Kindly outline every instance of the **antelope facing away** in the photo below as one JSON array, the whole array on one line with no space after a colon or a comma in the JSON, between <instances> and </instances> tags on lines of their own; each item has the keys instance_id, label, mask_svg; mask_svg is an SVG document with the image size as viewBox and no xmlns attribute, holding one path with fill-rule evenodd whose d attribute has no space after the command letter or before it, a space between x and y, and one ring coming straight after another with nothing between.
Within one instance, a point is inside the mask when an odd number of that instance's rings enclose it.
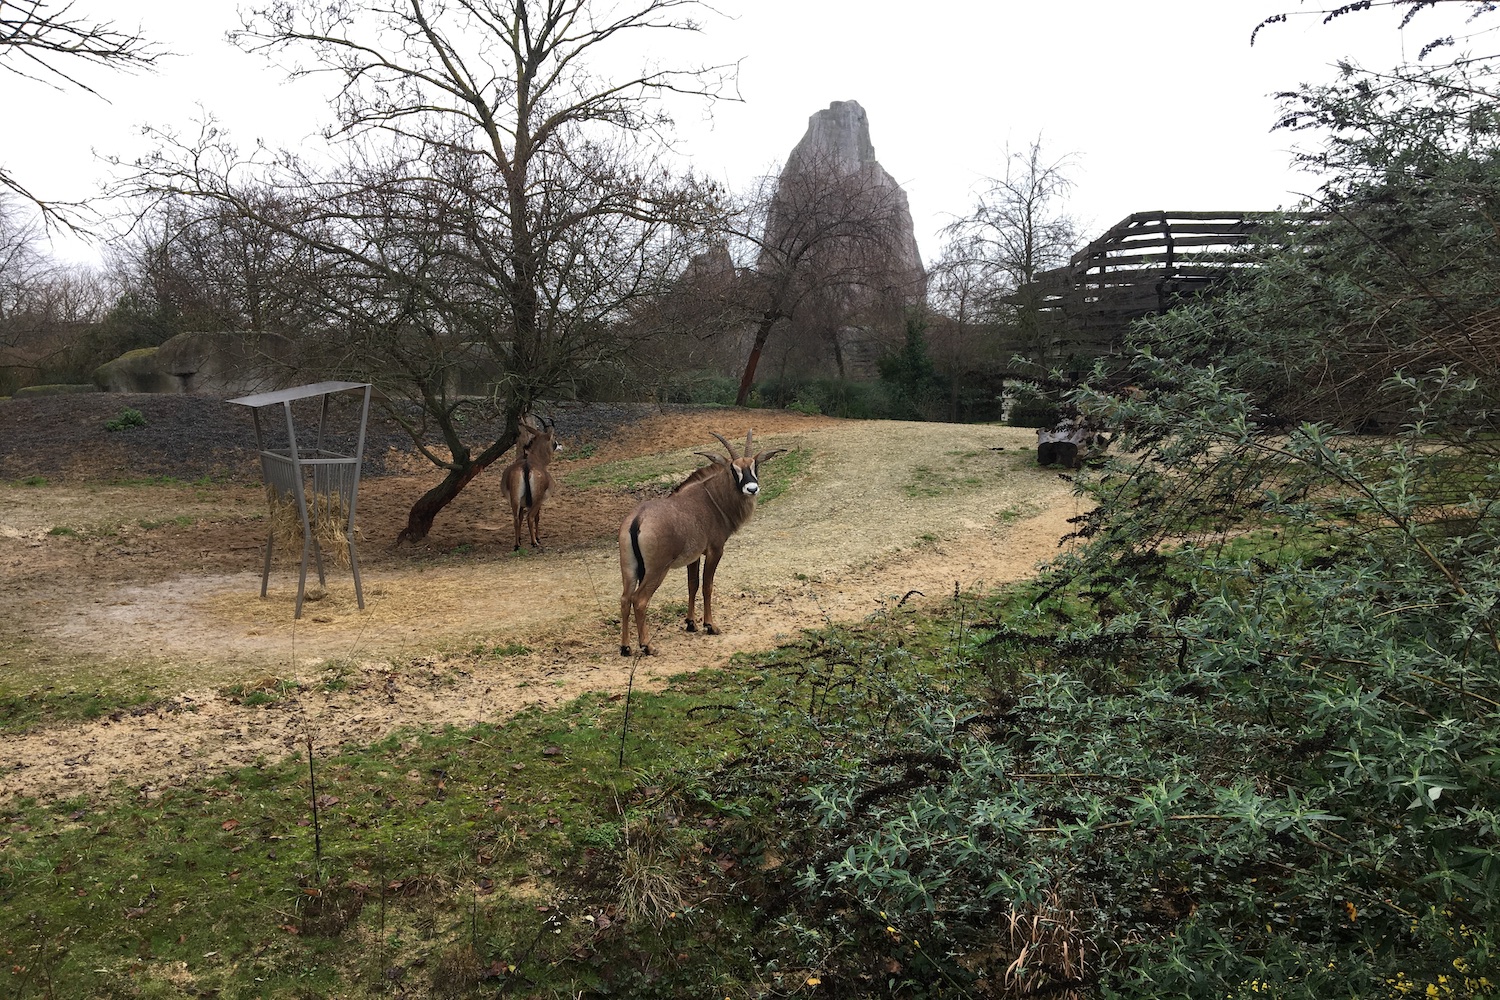
<instances>
[{"instance_id":1,"label":"antelope facing away","mask_svg":"<svg viewBox=\"0 0 1500 1000\"><path fill-rule=\"evenodd\" d=\"M743 455L737 456L728 441L714 433L729 454L728 459L713 453L697 452L711 463L697 470L665 496L644 500L623 522L619 534L622 581L621 618L621 655L631 654L629 627L633 610L641 655L652 654L646 615L651 598L672 568L687 567L688 591L687 631L696 631L695 607L701 569L703 592L703 627L710 634L718 634L712 615L712 585L727 539L753 516L759 491L758 464L786 451L777 448L751 455L753 432L747 433Z\"/></svg>"},{"instance_id":2,"label":"antelope facing away","mask_svg":"<svg viewBox=\"0 0 1500 1000\"><path fill-rule=\"evenodd\" d=\"M509 500L514 521L515 551L521 549L523 517L527 522L530 545L540 551L539 526L539 512L553 482L547 468L554 453L563 447L555 439L555 426L553 420L543 417L539 421L529 415L521 420L518 456L502 473L501 491Z\"/></svg>"}]
</instances>

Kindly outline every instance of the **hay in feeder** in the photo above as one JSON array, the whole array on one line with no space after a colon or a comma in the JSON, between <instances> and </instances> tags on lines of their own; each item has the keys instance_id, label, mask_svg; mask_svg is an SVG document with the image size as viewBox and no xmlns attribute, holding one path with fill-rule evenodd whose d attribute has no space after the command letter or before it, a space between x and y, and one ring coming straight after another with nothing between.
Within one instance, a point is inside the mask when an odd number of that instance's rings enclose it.
<instances>
[{"instance_id":1,"label":"hay in feeder","mask_svg":"<svg viewBox=\"0 0 1500 1000\"><path fill-rule=\"evenodd\" d=\"M338 568L347 568L351 565L347 534L348 514L340 495L311 494L307 496L309 526L313 540L325 558ZM299 551L303 543L303 526L295 495L267 486L267 495L270 508L271 537L274 547Z\"/></svg>"}]
</instances>

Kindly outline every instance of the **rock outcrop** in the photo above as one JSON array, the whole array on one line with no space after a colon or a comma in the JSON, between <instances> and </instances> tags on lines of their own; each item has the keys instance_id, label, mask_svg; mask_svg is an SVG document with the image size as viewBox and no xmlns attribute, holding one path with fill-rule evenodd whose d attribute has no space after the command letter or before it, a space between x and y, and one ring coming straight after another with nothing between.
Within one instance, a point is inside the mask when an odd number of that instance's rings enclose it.
<instances>
[{"instance_id":1,"label":"rock outcrop","mask_svg":"<svg viewBox=\"0 0 1500 1000\"><path fill-rule=\"evenodd\" d=\"M925 277L907 196L895 178L878 162L871 138L868 116L858 101L836 101L809 117L808 130L793 149L779 179L767 232L767 243L778 246L798 237L791 235L810 208L852 216L852 209L862 209L866 217L837 219L846 241L856 237L865 244L871 236L880 248L875 260L863 252L864 264L880 271L910 299L919 299L925 293Z\"/></svg>"},{"instance_id":2,"label":"rock outcrop","mask_svg":"<svg viewBox=\"0 0 1500 1000\"><path fill-rule=\"evenodd\" d=\"M258 334L253 341L242 334L189 332L174 336L158 347L131 351L99 367L94 374L94 383L108 392L176 393L233 396L279 387L292 375L287 368L295 349L290 339L274 334Z\"/></svg>"},{"instance_id":3,"label":"rock outcrop","mask_svg":"<svg viewBox=\"0 0 1500 1000\"><path fill-rule=\"evenodd\" d=\"M799 339L818 344L835 359L839 375L870 378L878 355L902 341L905 308L925 298L925 277L906 192L876 158L867 114L858 101L837 101L810 117L807 131L790 154L772 196L757 268L766 279L798 285L785 293L801 312L791 314L792 327L817 326L794 333Z\"/></svg>"}]
</instances>

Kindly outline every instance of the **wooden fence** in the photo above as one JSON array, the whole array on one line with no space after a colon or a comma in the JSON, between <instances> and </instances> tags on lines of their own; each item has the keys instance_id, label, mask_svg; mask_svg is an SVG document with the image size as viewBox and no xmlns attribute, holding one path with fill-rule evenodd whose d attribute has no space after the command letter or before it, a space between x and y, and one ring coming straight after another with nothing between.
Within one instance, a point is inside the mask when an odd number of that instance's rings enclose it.
<instances>
[{"instance_id":1,"label":"wooden fence","mask_svg":"<svg viewBox=\"0 0 1500 1000\"><path fill-rule=\"evenodd\" d=\"M1035 307L1039 315L1037 329L1044 343L1031 345L1051 365L1065 360L1070 367L1086 366L1096 357L1120 352L1129 323L1144 316L1162 313L1175 304L1222 289L1235 274L1258 265L1258 249L1288 227L1306 224L1314 216L1291 213L1243 212L1153 212L1133 213L1073 255L1067 265L1040 274L1036 281L1010 296L1013 303Z\"/></svg>"}]
</instances>

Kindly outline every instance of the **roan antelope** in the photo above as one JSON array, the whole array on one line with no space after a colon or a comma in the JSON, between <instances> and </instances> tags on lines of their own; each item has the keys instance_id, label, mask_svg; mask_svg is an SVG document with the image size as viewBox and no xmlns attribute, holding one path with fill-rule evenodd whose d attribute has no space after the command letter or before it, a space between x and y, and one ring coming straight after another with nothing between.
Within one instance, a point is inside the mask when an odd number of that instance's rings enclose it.
<instances>
[{"instance_id":1,"label":"roan antelope","mask_svg":"<svg viewBox=\"0 0 1500 1000\"><path fill-rule=\"evenodd\" d=\"M509 499L514 521L515 551L519 551L522 543L522 521L526 518L530 545L540 551L542 547L539 538L539 512L553 482L547 468L554 453L563 447L556 440L554 421L544 417L538 421L529 416L521 419L517 458L502 473L501 491Z\"/></svg>"},{"instance_id":2,"label":"roan antelope","mask_svg":"<svg viewBox=\"0 0 1500 1000\"><path fill-rule=\"evenodd\" d=\"M753 516L759 491L758 464L786 451L779 448L751 455L753 432L747 432L744 454L736 457L733 447L721 435L713 433L729 453L729 458L706 452L697 452L711 463L698 469L666 496L646 499L623 521L619 535L622 582L621 617L621 655L631 654L629 627L633 610L641 655L651 655L646 611L651 598L672 568L687 567L688 592L687 631L696 631L695 608L701 568L703 597L703 627L710 634L719 634L712 617L712 585L727 539Z\"/></svg>"}]
</instances>

